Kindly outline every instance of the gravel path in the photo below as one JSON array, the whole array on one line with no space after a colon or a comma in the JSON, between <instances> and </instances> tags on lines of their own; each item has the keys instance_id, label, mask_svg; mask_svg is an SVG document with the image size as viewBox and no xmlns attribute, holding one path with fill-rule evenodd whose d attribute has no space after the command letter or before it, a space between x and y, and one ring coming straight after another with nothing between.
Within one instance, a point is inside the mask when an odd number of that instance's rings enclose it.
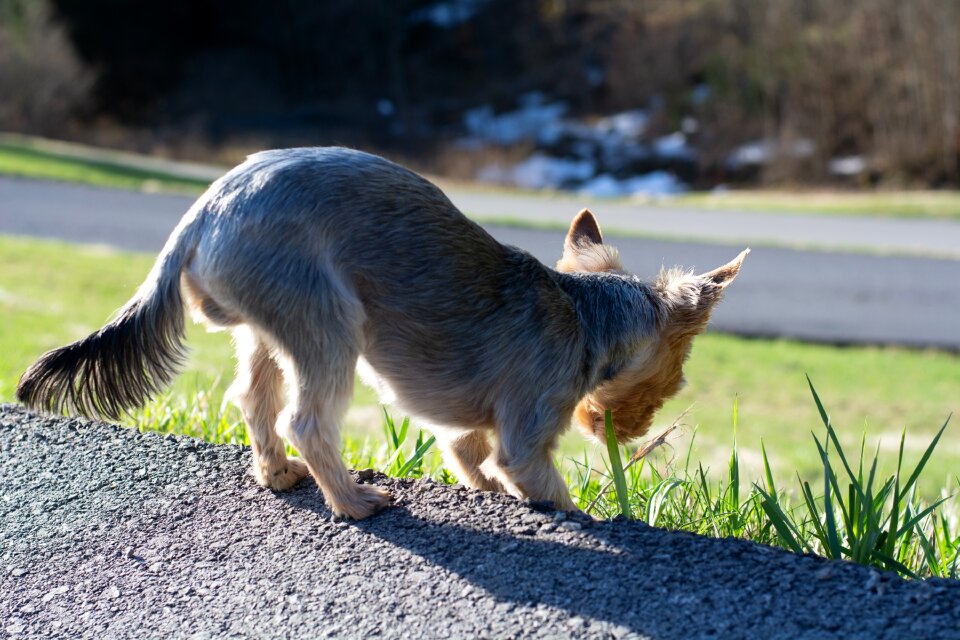
<instances>
[{"instance_id":1,"label":"gravel path","mask_svg":"<svg viewBox=\"0 0 960 640\"><path fill-rule=\"evenodd\" d=\"M846 638L960 638L960 581L911 582L855 565L799 556L738 540L715 540L624 522L586 522L502 496L435 484L364 476L391 489L397 504L367 522L333 523L313 483L307 480L286 495L259 489L248 474L249 450L72 419L41 417L13 405L0 405L0 625L0 633L13 637L167 638L274 637L457 637Z\"/></svg>"}]
</instances>

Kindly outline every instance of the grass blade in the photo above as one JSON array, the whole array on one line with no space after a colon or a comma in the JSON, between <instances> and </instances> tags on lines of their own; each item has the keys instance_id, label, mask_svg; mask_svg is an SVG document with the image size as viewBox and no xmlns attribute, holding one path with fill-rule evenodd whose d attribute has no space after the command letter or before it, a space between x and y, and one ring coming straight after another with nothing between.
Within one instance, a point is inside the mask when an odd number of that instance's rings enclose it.
<instances>
[{"instance_id":1,"label":"grass blade","mask_svg":"<svg viewBox=\"0 0 960 640\"><path fill-rule=\"evenodd\" d=\"M897 466L895 476L895 482L892 505L891 506L891 515L887 529L887 537L882 551L892 557L896 538L895 534L898 529L899 518L901 510L902 497L900 487L900 481L904 454L906 429L901 430L901 437L899 446Z\"/></svg>"},{"instance_id":2,"label":"grass blade","mask_svg":"<svg viewBox=\"0 0 960 640\"><path fill-rule=\"evenodd\" d=\"M638 462L642 465L647 456L653 451L665 443L668 436L679 427L681 420L686 416L686 410L665 430L659 435L638 448L631 456L627 464L623 467L625 472ZM614 481L612 478L600 488L594 498L583 511L590 513L595 509L601 499L613 485ZM589 472L586 477L586 481L589 481ZM689 457L686 463L689 464Z\"/></svg>"},{"instance_id":3,"label":"grass blade","mask_svg":"<svg viewBox=\"0 0 960 640\"><path fill-rule=\"evenodd\" d=\"M400 441L398 437L393 419L385 405L381 405L381 409L384 415L383 426L385 437L392 446L393 449L399 449L400 445Z\"/></svg>"},{"instance_id":4,"label":"grass blade","mask_svg":"<svg viewBox=\"0 0 960 640\"><path fill-rule=\"evenodd\" d=\"M401 467L397 473L397 477L406 477L415 468L420 465L426 452L431 448L436 441L436 437L431 435L428 439L420 444L416 449L410 459Z\"/></svg>"},{"instance_id":5,"label":"grass blade","mask_svg":"<svg viewBox=\"0 0 960 640\"><path fill-rule=\"evenodd\" d=\"M613 425L611 412L609 409L605 411L605 431L607 448L616 495L617 499L622 515L628 519L632 519L632 515L627 490L626 480Z\"/></svg>"},{"instance_id":6,"label":"grass blade","mask_svg":"<svg viewBox=\"0 0 960 640\"><path fill-rule=\"evenodd\" d=\"M925 518L928 514L932 513L935 509L945 502L949 498L945 497L940 499L928 506L912 517L907 518L901 528L896 531L896 537L899 538Z\"/></svg>"},{"instance_id":7,"label":"grass blade","mask_svg":"<svg viewBox=\"0 0 960 640\"><path fill-rule=\"evenodd\" d=\"M729 463L729 493L730 497L729 504L730 510L739 511L740 499L739 493L740 485L740 470L737 443L738 409L738 402L739 398L735 396L733 414L733 448Z\"/></svg>"},{"instance_id":8,"label":"grass blade","mask_svg":"<svg viewBox=\"0 0 960 640\"><path fill-rule=\"evenodd\" d=\"M873 555L887 568L895 571L912 579L920 579L920 576L902 563L878 551L874 551Z\"/></svg>"},{"instance_id":9,"label":"grass blade","mask_svg":"<svg viewBox=\"0 0 960 640\"><path fill-rule=\"evenodd\" d=\"M806 375L806 379L813 396L821 418L825 426L829 428L830 424L830 419L815 389L809 376L810 375Z\"/></svg>"},{"instance_id":10,"label":"grass blade","mask_svg":"<svg viewBox=\"0 0 960 640\"><path fill-rule=\"evenodd\" d=\"M761 446L761 450L764 472L767 492L772 495L777 495L777 489L773 477L770 464L768 458L762 438L760 442Z\"/></svg>"},{"instance_id":11,"label":"grass blade","mask_svg":"<svg viewBox=\"0 0 960 640\"><path fill-rule=\"evenodd\" d=\"M821 450L821 456L824 469L824 507L827 541L832 558L842 558L842 553L840 539L835 518L833 501L831 499L831 469L828 454L829 441L826 450Z\"/></svg>"},{"instance_id":12,"label":"grass blade","mask_svg":"<svg viewBox=\"0 0 960 640\"><path fill-rule=\"evenodd\" d=\"M777 500L758 486L755 485L757 491L762 497L761 505L764 511L776 530L780 538L785 544L787 548L796 553L803 553L811 551L799 542L800 537L799 532L794 524L782 509Z\"/></svg>"},{"instance_id":13,"label":"grass blade","mask_svg":"<svg viewBox=\"0 0 960 640\"><path fill-rule=\"evenodd\" d=\"M923 469L933 452L938 443L940 438L951 420L953 414L950 414L930 444L925 451L917 465L905 484L902 489L901 499L912 487L918 479Z\"/></svg>"},{"instance_id":14,"label":"grass blade","mask_svg":"<svg viewBox=\"0 0 960 640\"><path fill-rule=\"evenodd\" d=\"M652 526L656 526L664 504L672 492L677 488L683 485L683 481L676 478L667 478L656 485L647 502L646 515L646 523Z\"/></svg>"}]
</instances>

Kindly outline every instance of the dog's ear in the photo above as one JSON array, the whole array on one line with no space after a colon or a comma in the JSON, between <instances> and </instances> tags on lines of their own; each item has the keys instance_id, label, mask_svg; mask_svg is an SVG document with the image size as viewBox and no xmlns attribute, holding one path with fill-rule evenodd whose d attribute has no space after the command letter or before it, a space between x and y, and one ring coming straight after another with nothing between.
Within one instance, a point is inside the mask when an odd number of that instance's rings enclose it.
<instances>
[{"instance_id":1,"label":"dog's ear","mask_svg":"<svg viewBox=\"0 0 960 640\"><path fill-rule=\"evenodd\" d=\"M578 214L572 222L567 234L565 241L565 250L578 245L585 244L602 244L603 240L598 222L595 217L589 209L584 208Z\"/></svg>"},{"instance_id":2,"label":"dog's ear","mask_svg":"<svg viewBox=\"0 0 960 640\"><path fill-rule=\"evenodd\" d=\"M603 244L603 240L599 225L593 214L587 209L583 209L574 219L565 238L563 256L557 264L557 270L565 272L596 272L622 270L622 266L616 249Z\"/></svg>"},{"instance_id":3,"label":"dog's ear","mask_svg":"<svg viewBox=\"0 0 960 640\"><path fill-rule=\"evenodd\" d=\"M735 279L739 272L745 257L751 252L748 247L730 262L709 272L700 275L699 277L701 284L701 297L709 301L714 301L719 298L719 294Z\"/></svg>"}]
</instances>

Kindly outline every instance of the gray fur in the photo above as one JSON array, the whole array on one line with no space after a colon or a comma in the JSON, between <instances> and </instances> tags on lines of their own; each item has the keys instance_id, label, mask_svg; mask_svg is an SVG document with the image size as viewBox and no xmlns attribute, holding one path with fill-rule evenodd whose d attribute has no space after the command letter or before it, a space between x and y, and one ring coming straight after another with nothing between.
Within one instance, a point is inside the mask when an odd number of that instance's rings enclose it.
<instances>
[{"instance_id":1,"label":"gray fur","mask_svg":"<svg viewBox=\"0 0 960 640\"><path fill-rule=\"evenodd\" d=\"M299 450L335 513L360 518L385 505L387 496L374 488L353 483L336 454L339 422L352 392L353 373L361 356L369 363L377 386L404 410L435 426L445 450L478 487L503 487L521 496L553 500L566 509L573 506L549 454L581 397L636 364L637 353L649 353L669 319L670 305L654 286L624 273L564 273L547 267L520 249L501 245L476 224L464 217L438 188L416 174L376 156L343 148L307 148L259 152L221 178L201 197L175 231L147 282L116 320L89 338L46 355L25 374L17 393L27 405L115 417L168 382L182 352L181 275L193 314L215 328L234 327L242 372L235 391L251 431L257 479L266 486L285 489L307 471L284 457L276 433L285 436ZM616 262L616 251L594 243L600 231L589 212L584 212L591 225L564 254L568 264L603 264ZM289 392L283 410L276 381L282 377ZM498 435L495 448L485 445L487 431Z\"/></svg>"}]
</instances>

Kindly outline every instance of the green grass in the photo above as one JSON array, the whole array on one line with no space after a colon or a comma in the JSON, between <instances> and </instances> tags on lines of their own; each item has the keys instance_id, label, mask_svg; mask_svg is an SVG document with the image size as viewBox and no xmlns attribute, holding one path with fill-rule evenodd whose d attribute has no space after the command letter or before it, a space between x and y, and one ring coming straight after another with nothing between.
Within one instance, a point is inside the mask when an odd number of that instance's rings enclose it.
<instances>
[{"instance_id":1,"label":"green grass","mask_svg":"<svg viewBox=\"0 0 960 640\"><path fill-rule=\"evenodd\" d=\"M845 446L854 446L866 432L868 448L896 451L902 429L907 427L906 458L909 463L919 458L932 431L949 414L960 409L960 357L940 352L868 347L836 347L787 341L751 340L722 335L706 335L697 339L685 370L689 385L659 413L667 422L692 405L687 423L699 426L696 436L700 459L713 468L722 468L730 443L730 417L735 398L739 398L739 419L740 455L748 472L757 478L762 466L760 447L761 438L777 469L796 469L804 478L814 478L820 471L820 459L809 451L810 433L820 419L804 384L805 373L830 393L833 421ZM960 468L960 443L954 437L941 444L920 486L924 495L933 496ZM891 472L889 461L880 470Z\"/></svg>"},{"instance_id":2,"label":"green grass","mask_svg":"<svg viewBox=\"0 0 960 640\"><path fill-rule=\"evenodd\" d=\"M903 436L892 475L885 477L878 473L880 452L867 456L862 441L858 460L849 459L815 391L815 402L827 430L823 437L814 434L805 451L820 457L824 489L799 477L787 485L777 483L769 459L764 455L763 479L746 483L740 467L739 449L734 435L725 475L713 477L694 458L690 447L682 465L649 463L649 452L664 443L659 437L634 450L616 444L609 410L606 417L608 458L602 459L602 467L594 467L588 454L567 470L566 480L578 507L599 518L636 517L654 526L695 532L705 536L742 538L800 553L811 553L889 570L911 578L960 578L960 504L956 496L960 481L955 477L948 494L930 503L919 497L916 487L948 424L942 425L915 466L905 465ZM431 438L419 430L413 443L409 419L403 419L399 426L389 412L383 411L383 440L347 438L342 452L348 465L358 469L375 468L394 477L432 477L449 484L457 479L444 467ZM174 433L192 432L190 422L210 410L197 408L201 401L192 408L160 412L160 421L147 416L138 420L139 428ZM203 433L213 442L242 442L240 423L214 411L208 413ZM735 407L732 427L736 434L737 412ZM623 466L621 454L629 459Z\"/></svg>"},{"instance_id":3,"label":"green grass","mask_svg":"<svg viewBox=\"0 0 960 640\"><path fill-rule=\"evenodd\" d=\"M936 506L942 492L957 493L960 454L948 428L934 450L930 446L947 415L956 408L960 358L944 353L872 348L843 348L705 334L698 339L686 370L689 387L661 411L653 436L679 415L686 426L649 445L655 452L601 443L586 445L577 433L565 436L560 454L571 491L580 506L600 516L635 515L652 524L718 536L732 536L893 569L905 575L957 576L957 499ZM0 400L12 401L18 374L42 352L88 334L133 293L152 264L153 256L0 236ZM247 443L239 411L221 402L232 375L232 351L227 337L191 328L187 336L192 349L189 366L170 391L125 421L139 428L192 435L214 442ZM444 469L432 438L405 419L398 421L379 407L370 391L358 385L343 444L344 457L355 468L376 468L397 476L431 476L447 483L455 478ZM806 371L828 395L831 419L825 433L826 411L812 399L803 376ZM838 462L841 451L859 451L864 463Z\"/></svg>"},{"instance_id":4,"label":"green grass","mask_svg":"<svg viewBox=\"0 0 960 640\"><path fill-rule=\"evenodd\" d=\"M901 437L893 472L886 476L879 472L881 453L867 454L862 440L856 461L846 451L813 384L808 380L809 388L825 429L823 436L812 434L812 443L821 462L822 480L819 484L797 477L792 492L778 488L770 462L763 454L764 478L744 486L735 434L725 478L710 479L699 464L692 468L689 450L683 469L668 468L666 474L653 465L646 465L645 451L634 451L627 466L622 466L611 426L606 431L610 454L600 479L584 462L571 482L581 508L606 517L620 515L631 519L631 512L641 513L646 523L718 537L736 537L781 547L797 553L810 553L890 570L912 579L932 576L957 579L960 568L960 504L956 496L960 480L955 475L951 493L929 503L918 497L916 487L950 420L940 427L914 466L904 462L905 433ZM733 412L733 428L736 435L737 409Z\"/></svg>"},{"instance_id":5,"label":"green grass","mask_svg":"<svg viewBox=\"0 0 960 640\"><path fill-rule=\"evenodd\" d=\"M770 212L786 212L825 215L839 214L853 216L960 219L960 192L954 190L934 191L860 191L854 192L832 191L782 191L762 190L737 190L714 193L696 192L660 202L663 207L696 207L721 211L734 209Z\"/></svg>"},{"instance_id":6,"label":"green grass","mask_svg":"<svg viewBox=\"0 0 960 640\"><path fill-rule=\"evenodd\" d=\"M104 248L80 248L62 243L0 237L0 317L4 318L0 336L0 398L11 401L19 374L41 352L84 336L104 324L107 317L130 297L145 277L153 261L152 256L123 253ZM209 335L191 325L189 332L191 355L187 372L178 379L172 391L177 396L198 388L221 388L231 377L231 348L226 335Z\"/></svg>"},{"instance_id":7,"label":"green grass","mask_svg":"<svg viewBox=\"0 0 960 640\"><path fill-rule=\"evenodd\" d=\"M0 143L0 174L4 174L32 178L82 183L97 186L152 191L162 191L191 194L199 194L208 186L208 182L173 176L159 172L142 169L119 163L115 163L64 155L20 145Z\"/></svg>"}]
</instances>

